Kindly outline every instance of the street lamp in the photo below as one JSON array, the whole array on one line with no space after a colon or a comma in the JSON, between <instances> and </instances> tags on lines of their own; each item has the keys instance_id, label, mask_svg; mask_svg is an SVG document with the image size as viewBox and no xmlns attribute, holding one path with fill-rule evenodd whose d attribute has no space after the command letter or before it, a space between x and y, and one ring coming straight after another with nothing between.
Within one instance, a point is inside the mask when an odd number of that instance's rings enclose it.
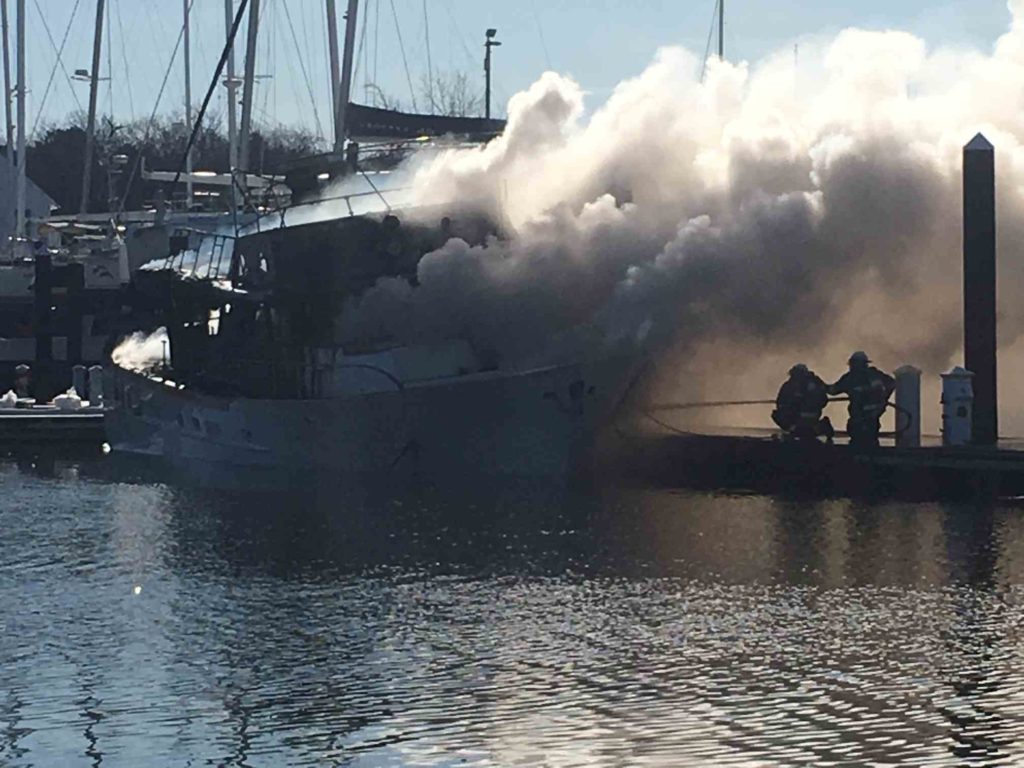
<instances>
[{"instance_id":1,"label":"street lamp","mask_svg":"<svg viewBox=\"0 0 1024 768\"><path fill-rule=\"evenodd\" d=\"M491 49L502 44L498 41L494 40L497 30L493 28L486 29L484 70L485 72L485 117L490 120L491 114Z\"/></svg>"}]
</instances>

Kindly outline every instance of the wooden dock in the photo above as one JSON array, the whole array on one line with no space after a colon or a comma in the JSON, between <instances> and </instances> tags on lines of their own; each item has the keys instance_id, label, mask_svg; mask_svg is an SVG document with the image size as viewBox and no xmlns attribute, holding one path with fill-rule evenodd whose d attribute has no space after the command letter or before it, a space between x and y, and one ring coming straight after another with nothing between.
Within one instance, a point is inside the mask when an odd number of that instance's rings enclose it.
<instances>
[{"instance_id":1,"label":"wooden dock","mask_svg":"<svg viewBox=\"0 0 1024 768\"><path fill-rule=\"evenodd\" d=\"M8 448L23 445L37 446L42 445L94 445L98 448L105 440L103 409L99 407L88 407L77 410L63 410L51 405L35 405L28 407L0 408L0 444Z\"/></svg>"},{"instance_id":2,"label":"wooden dock","mask_svg":"<svg viewBox=\"0 0 1024 768\"><path fill-rule=\"evenodd\" d=\"M782 440L767 430L724 430L712 432L677 432L666 434L620 432L604 461L625 479L655 486L778 493L809 493L837 496L881 495L911 498L929 498L972 495L979 493L1024 497L1024 445L1018 441L1005 441L995 448L949 448L930 443L918 448L898 448L890 444L866 452L847 445Z\"/></svg>"}]
</instances>

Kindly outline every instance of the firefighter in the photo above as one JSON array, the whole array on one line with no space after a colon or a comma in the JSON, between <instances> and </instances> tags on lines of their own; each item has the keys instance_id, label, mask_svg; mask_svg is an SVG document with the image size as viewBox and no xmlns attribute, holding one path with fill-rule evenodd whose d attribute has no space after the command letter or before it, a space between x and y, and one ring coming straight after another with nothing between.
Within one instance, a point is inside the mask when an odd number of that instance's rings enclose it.
<instances>
[{"instance_id":1,"label":"firefighter","mask_svg":"<svg viewBox=\"0 0 1024 768\"><path fill-rule=\"evenodd\" d=\"M873 448L879 445L880 420L895 386L895 381L891 376L872 366L866 353L858 350L848 359L849 371L834 384L829 386L827 393L833 395L844 394L849 397L848 420L847 429L852 447Z\"/></svg>"},{"instance_id":2,"label":"firefighter","mask_svg":"<svg viewBox=\"0 0 1024 768\"><path fill-rule=\"evenodd\" d=\"M773 421L787 434L797 439L806 439L815 440L819 437L825 437L830 443L835 432L829 419L822 416L822 412L828 401L827 384L803 364L796 364L789 370L789 377L780 388L776 401L776 408L772 414Z\"/></svg>"}]
</instances>

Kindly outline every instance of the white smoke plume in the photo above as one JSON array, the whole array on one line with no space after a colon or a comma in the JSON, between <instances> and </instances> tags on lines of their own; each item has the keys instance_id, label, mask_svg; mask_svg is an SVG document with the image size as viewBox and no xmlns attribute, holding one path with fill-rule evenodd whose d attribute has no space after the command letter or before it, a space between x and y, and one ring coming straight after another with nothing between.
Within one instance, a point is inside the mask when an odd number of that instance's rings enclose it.
<instances>
[{"instance_id":1,"label":"white smoke plume","mask_svg":"<svg viewBox=\"0 0 1024 768\"><path fill-rule=\"evenodd\" d=\"M111 354L113 363L122 368L140 373L150 371L154 369L166 360L170 360L170 347L169 338L165 327L160 327L150 334L140 331L135 332L124 338L114 349Z\"/></svg>"},{"instance_id":2,"label":"white smoke plume","mask_svg":"<svg viewBox=\"0 0 1024 768\"><path fill-rule=\"evenodd\" d=\"M1024 1L1012 0L1010 30L987 52L931 48L906 32L850 29L818 45L802 45L798 68L789 50L752 65L712 61L701 83L697 57L679 48L662 49L640 76L620 84L606 103L587 117L583 90L569 78L549 72L510 102L507 132L483 148L442 153L416 167L416 198L423 203L452 199L490 214L510 235L473 248L457 238L420 260L416 287L398 279L385 279L349 306L344 322L353 328L371 326L405 337L468 333L513 361L537 362L578 342L644 340L660 352L666 379L686 371L689 391L764 396L793 360L803 359L834 380L852 348L865 348L886 368L911 362L934 374L958 361L961 341L960 168L962 147L980 130L997 146L1002 370L1009 377L1016 348L1024 351L1024 306L1012 300L1024 281Z\"/></svg>"}]
</instances>

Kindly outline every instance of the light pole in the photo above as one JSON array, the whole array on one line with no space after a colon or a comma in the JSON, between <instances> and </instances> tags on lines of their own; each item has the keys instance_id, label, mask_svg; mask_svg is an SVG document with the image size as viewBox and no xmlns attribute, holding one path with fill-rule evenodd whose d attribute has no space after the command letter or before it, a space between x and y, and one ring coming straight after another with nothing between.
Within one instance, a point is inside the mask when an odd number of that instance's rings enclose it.
<instances>
[{"instance_id":1,"label":"light pole","mask_svg":"<svg viewBox=\"0 0 1024 768\"><path fill-rule=\"evenodd\" d=\"M485 74L485 117L490 120L491 114L491 58L492 48L502 44L494 39L497 30L493 28L486 29L484 72Z\"/></svg>"}]
</instances>

